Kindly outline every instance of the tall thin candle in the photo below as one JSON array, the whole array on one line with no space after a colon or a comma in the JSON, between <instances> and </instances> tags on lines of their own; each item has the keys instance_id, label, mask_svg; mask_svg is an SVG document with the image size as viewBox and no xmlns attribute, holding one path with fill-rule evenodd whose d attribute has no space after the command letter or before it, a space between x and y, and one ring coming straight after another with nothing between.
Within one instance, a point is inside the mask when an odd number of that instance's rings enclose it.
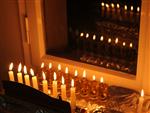
<instances>
[{"instance_id":1,"label":"tall thin candle","mask_svg":"<svg viewBox=\"0 0 150 113\"><path fill-rule=\"evenodd\" d=\"M44 72L42 72L43 79L42 83L43 87L43 92L46 94L48 94L48 83L46 79L46 76Z\"/></svg>"},{"instance_id":2,"label":"tall thin candle","mask_svg":"<svg viewBox=\"0 0 150 113\"><path fill-rule=\"evenodd\" d=\"M62 100L66 100L66 89L65 80L63 76L62 77L62 81L61 90L61 94Z\"/></svg>"},{"instance_id":3,"label":"tall thin candle","mask_svg":"<svg viewBox=\"0 0 150 113\"><path fill-rule=\"evenodd\" d=\"M53 90L53 96L56 97L57 97L57 79L56 81L57 77L56 73L55 71L53 76L54 78L52 86Z\"/></svg>"},{"instance_id":4,"label":"tall thin candle","mask_svg":"<svg viewBox=\"0 0 150 113\"><path fill-rule=\"evenodd\" d=\"M30 82L29 75L27 73L27 69L25 65L24 67L24 72L25 76L24 74L25 84L29 86L30 86Z\"/></svg>"},{"instance_id":5,"label":"tall thin candle","mask_svg":"<svg viewBox=\"0 0 150 113\"><path fill-rule=\"evenodd\" d=\"M8 70L9 78L10 81L15 81L14 78L14 72L12 71L13 67L13 63L11 63L9 67L9 72Z\"/></svg>"},{"instance_id":6,"label":"tall thin candle","mask_svg":"<svg viewBox=\"0 0 150 113\"><path fill-rule=\"evenodd\" d=\"M34 73L33 69L30 69L30 73L32 76L32 82L33 88L37 89L38 90L39 89L38 86L37 78L34 74Z\"/></svg>"},{"instance_id":7,"label":"tall thin candle","mask_svg":"<svg viewBox=\"0 0 150 113\"><path fill-rule=\"evenodd\" d=\"M19 83L23 83L23 80L21 71L22 67L21 62L18 67L18 71L17 75L18 81Z\"/></svg>"},{"instance_id":8,"label":"tall thin candle","mask_svg":"<svg viewBox=\"0 0 150 113\"><path fill-rule=\"evenodd\" d=\"M70 90L71 94L70 99L71 105L71 109L74 110L76 105L76 97L75 93L74 80L72 78L71 82L71 86Z\"/></svg>"}]
</instances>

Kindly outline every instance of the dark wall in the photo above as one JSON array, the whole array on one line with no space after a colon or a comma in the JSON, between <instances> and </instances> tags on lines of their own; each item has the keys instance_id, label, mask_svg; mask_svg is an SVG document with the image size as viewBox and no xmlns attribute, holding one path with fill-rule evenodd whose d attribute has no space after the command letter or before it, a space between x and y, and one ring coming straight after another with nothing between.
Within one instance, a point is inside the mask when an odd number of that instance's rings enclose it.
<instances>
[{"instance_id":1,"label":"dark wall","mask_svg":"<svg viewBox=\"0 0 150 113\"><path fill-rule=\"evenodd\" d=\"M9 64L10 62L14 62L15 65L18 65L19 62L23 62L23 53L21 37L20 27L19 23L18 8L18 4L17 0L0 0L0 34L0 80L3 79L8 79L8 73L7 75Z\"/></svg>"}]
</instances>

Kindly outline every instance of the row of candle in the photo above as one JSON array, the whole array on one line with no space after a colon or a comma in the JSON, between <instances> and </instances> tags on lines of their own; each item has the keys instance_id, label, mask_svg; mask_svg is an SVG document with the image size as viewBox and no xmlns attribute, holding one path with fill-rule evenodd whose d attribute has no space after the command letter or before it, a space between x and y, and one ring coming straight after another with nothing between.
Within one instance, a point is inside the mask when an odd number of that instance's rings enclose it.
<instances>
[{"instance_id":1,"label":"row of candle","mask_svg":"<svg viewBox=\"0 0 150 113\"><path fill-rule=\"evenodd\" d=\"M84 37L85 35L86 39L89 38L89 33L84 34L82 31L80 34L80 37ZM114 42L116 43L114 44L118 44L119 43L119 39L117 37ZM97 40L96 39L96 35L94 34L92 38L93 41ZM130 41L129 47L132 48L133 47L133 43L131 42ZM126 42L124 40L122 43L122 46L126 46ZM100 39L100 41L104 41L104 36L101 36ZM111 43L112 41L112 39L110 38L108 38L108 43Z\"/></svg>"},{"instance_id":2,"label":"row of candle","mask_svg":"<svg viewBox=\"0 0 150 113\"><path fill-rule=\"evenodd\" d=\"M74 79L72 79L71 82L71 86L70 90L71 94L70 98L71 106L74 110L76 103L76 96L75 91L76 93L75 89L76 90L74 86ZM58 94L57 89L57 77L56 72L54 72L53 77L53 81L52 85L53 91L53 96L56 97L57 97ZM66 86L64 77L62 76L61 92L61 96L63 100L66 100L67 99L66 92ZM45 72L42 71L43 80L42 82L43 88L43 92L47 94L48 94L49 90L48 89L48 80L47 82ZM38 82L36 76L35 77L33 69L30 69L30 72L32 76L32 84L33 88L38 89L36 90L40 89L38 87ZM139 99L138 109L137 110L138 113L141 113L144 100L144 92L145 91L141 90L141 95ZM25 84L29 86L31 86L30 82L30 78L28 74L27 73L27 69L25 65L24 68L24 74ZM18 67L18 71L17 75L18 81L19 83L23 83L23 79L21 70L21 66L22 67L21 62ZM15 81L14 76L14 72L12 71L13 67L13 63L11 63L9 67L9 73L8 71L10 81ZM83 78L86 78L85 69L83 72ZM102 83L104 82L103 77L100 78L100 79L101 84ZM59 64L58 66L58 70L61 70L61 65ZM49 63L49 68L52 68L52 63ZM44 68L44 63L42 63L41 66L41 68ZM93 80L96 80L95 75L93 75ZM75 70L75 76L77 76L77 70ZM68 72L68 66L65 71L66 72Z\"/></svg>"},{"instance_id":3,"label":"row of candle","mask_svg":"<svg viewBox=\"0 0 150 113\"><path fill-rule=\"evenodd\" d=\"M101 5L103 7L107 7L105 8L109 9L111 5L112 10L113 9L115 8L115 4L113 3L112 3L109 5L110 4L106 3L102 2ZM124 5L124 10L127 11L128 10L128 6L126 5ZM136 7L137 12L140 12L140 7L138 7L140 6ZM117 9L121 8L120 7L119 3L116 4ZM133 11L134 9L134 7L132 6L130 6L130 10Z\"/></svg>"}]
</instances>

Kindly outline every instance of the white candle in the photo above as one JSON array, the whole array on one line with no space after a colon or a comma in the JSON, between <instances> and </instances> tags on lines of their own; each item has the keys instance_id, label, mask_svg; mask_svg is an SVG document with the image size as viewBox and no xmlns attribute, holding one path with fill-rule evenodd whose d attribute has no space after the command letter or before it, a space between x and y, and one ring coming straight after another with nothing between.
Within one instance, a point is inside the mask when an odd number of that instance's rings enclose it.
<instances>
[{"instance_id":1,"label":"white candle","mask_svg":"<svg viewBox=\"0 0 150 113\"><path fill-rule=\"evenodd\" d=\"M62 100L66 100L66 89L65 80L63 76L62 77L62 81L61 90L61 94Z\"/></svg>"},{"instance_id":2,"label":"white candle","mask_svg":"<svg viewBox=\"0 0 150 113\"><path fill-rule=\"evenodd\" d=\"M43 79L42 83L43 87L43 92L46 94L48 94L48 83L46 79L46 76L44 72L42 72Z\"/></svg>"},{"instance_id":3,"label":"white candle","mask_svg":"<svg viewBox=\"0 0 150 113\"><path fill-rule=\"evenodd\" d=\"M56 77L57 79L56 73L55 71L53 77L54 75L53 85L52 83L53 92L53 96L56 97L57 97L57 82Z\"/></svg>"},{"instance_id":4,"label":"white candle","mask_svg":"<svg viewBox=\"0 0 150 113\"><path fill-rule=\"evenodd\" d=\"M12 71L13 67L13 63L11 63L9 67L9 72L8 70L9 78L10 81L15 81L14 78L14 72Z\"/></svg>"},{"instance_id":5,"label":"white candle","mask_svg":"<svg viewBox=\"0 0 150 113\"><path fill-rule=\"evenodd\" d=\"M27 73L27 69L25 65L24 67L24 72L25 76L24 74L25 84L29 86L30 86L30 82L29 75Z\"/></svg>"},{"instance_id":6,"label":"white candle","mask_svg":"<svg viewBox=\"0 0 150 113\"><path fill-rule=\"evenodd\" d=\"M137 113L142 113L142 109L144 100L144 90L142 88L141 92L141 96L139 97L139 101L138 106Z\"/></svg>"},{"instance_id":7,"label":"white candle","mask_svg":"<svg viewBox=\"0 0 150 113\"><path fill-rule=\"evenodd\" d=\"M37 77L34 75L34 73L33 69L30 69L30 73L32 76L32 84L33 88L38 89L36 90L40 89L38 87Z\"/></svg>"},{"instance_id":8,"label":"white candle","mask_svg":"<svg viewBox=\"0 0 150 113\"><path fill-rule=\"evenodd\" d=\"M76 106L76 97L75 93L74 80L72 78L71 82L71 86L70 90L71 94L70 99L71 105L71 109L74 110Z\"/></svg>"},{"instance_id":9,"label":"white candle","mask_svg":"<svg viewBox=\"0 0 150 113\"><path fill-rule=\"evenodd\" d=\"M17 75L18 81L19 83L23 83L23 80L21 71L22 67L21 62L18 67L18 71Z\"/></svg>"}]
</instances>

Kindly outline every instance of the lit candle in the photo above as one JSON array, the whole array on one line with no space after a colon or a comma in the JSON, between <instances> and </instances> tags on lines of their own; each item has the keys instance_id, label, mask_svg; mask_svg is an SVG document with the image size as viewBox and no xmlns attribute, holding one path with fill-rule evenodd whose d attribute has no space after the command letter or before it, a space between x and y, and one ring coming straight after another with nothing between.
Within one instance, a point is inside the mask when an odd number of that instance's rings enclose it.
<instances>
[{"instance_id":1,"label":"lit candle","mask_svg":"<svg viewBox=\"0 0 150 113\"><path fill-rule=\"evenodd\" d=\"M46 94L48 94L48 83L46 79L46 76L44 72L42 72L43 79L42 83L43 87L43 92Z\"/></svg>"},{"instance_id":2,"label":"lit candle","mask_svg":"<svg viewBox=\"0 0 150 113\"><path fill-rule=\"evenodd\" d=\"M41 64L41 69L43 69L45 64L44 63L43 61Z\"/></svg>"},{"instance_id":3,"label":"lit candle","mask_svg":"<svg viewBox=\"0 0 150 113\"><path fill-rule=\"evenodd\" d=\"M86 32L86 38L90 37L89 36L88 32L87 34Z\"/></svg>"},{"instance_id":4,"label":"lit candle","mask_svg":"<svg viewBox=\"0 0 150 113\"><path fill-rule=\"evenodd\" d=\"M102 2L101 5L103 8L105 6L104 2Z\"/></svg>"},{"instance_id":5,"label":"lit candle","mask_svg":"<svg viewBox=\"0 0 150 113\"><path fill-rule=\"evenodd\" d=\"M117 7L119 10L120 6L117 2Z\"/></svg>"},{"instance_id":6,"label":"lit candle","mask_svg":"<svg viewBox=\"0 0 150 113\"><path fill-rule=\"evenodd\" d=\"M140 10L140 7L137 7L137 12L141 11Z\"/></svg>"},{"instance_id":7,"label":"lit candle","mask_svg":"<svg viewBox=\"0 0 150 113\"><path fill-rule=\"evenodd\" d=\"M132 12L133 10L133 6L132 5L130 9L131 9Z\"/></svg>"},{"instance_id":8,"label":"lit candle","mask_svg":"<svg viewBox=\"0 0 150 113\"><path fill-rule=\"evenodd\" d=\"M102 35L100 38L100 41L103 41L104 39L104 37Z\"/></svg>"},{"instance_id":9,"label":"lit candle","mask_svg":"<svg viewBox=\"0 0 150 113\"><path fill-rule=\"evenodd\" d=\"M111 38L109 38L108 41L108 43L111 43Z\"/></svg>"},{"instance_id":10,"label":"lit candle","mask_svg":"<svg viewBox=\"0 0 150 113\"><path fill-rule=\"evenodd\" d=\"M84 70L83 73L83 78L86 78L86 70Z\"/></svg>"},{"instance_id":11,"label":"lit candle","mask_svg":"<svg viewBox=\"0 0 150 113\"><path fill-rule=\"evenodd\" d=\"M62 75L62 79L61 90L61 94L62 100L66 100L66 89L65 80L63 76Z\"/></svg>"},{"instance_id":12,"label":"lit candle","mask_svg":"<svg viewBox=\"0 0 150 113\"><path fill-rule=\"evenodd\" d=\"M58 71L61 71L61 66L62 65L58 64Z\"/></svg>"},{"instance_id":13,"label":"lit candle","mask_svg":"<svg viewBox=\"0 0 150 113\"><path fill-rule=\"evenodd\" d=\"M53 90L53 96L56 97L57 97L57 82L56 77L57 79L56 73L55 71L53 76L54 78L52 86Z\"/></svg>"},{"instance_id":14,"label":"lit candle","mask_svg":"<svg viewBox=\"0 0 150 113\"><path fill-rule=\"evenodd\" d=\"M67 66L65 69L65 74L68 74L69 72L69 70Z\"/></svg>"},{"instance_id":15,"label":"lit candle","mask_svg":"<svg viewBox=\"0 0 150 113\"><path fill-rule=\"evenodd\" d=\"M48 90L48 94L50 97L51 93L51 90L49 88Z\"/></svg>"},{"instance_id":16,"label":"lit candle","mask_svg":"<svg viewBox=\"0 0 150 113\"><path fill-rule=\"evenodd\" d=\"M79 76L78 75L78 71L76 69L75 71L75 77Z\"/></svg>"},{"instance_id":17,"label":"lit candle","mask_svg":"<svg viewBox=\"0 0 150 113\"><path fill-rule=\"evenodd\" d=\"M17 72L18 81L19 83L23 83L23 80L21 71L22 67L21 62L18 67L18 74Z\"/></svg>"},{"instance_id":18,"label":"lit candle","mask_svg":"<svg viewBox=\"0 0 150 113\"><path fill-rule=\"evenodd\" d=\"M52 63L49 63L49 68L51 71L52 67Z\"/></svg>"},{"instance_id":19,"label":"lit candle","mask_svg":"<svg viewBox=\"0 0 150 113\"><path fill-rule=\"evenodd\" d=\"M83 37L84 35L84 33L80 33L80 37Z\"/></svg>"},{"instance_id":20,"label":"lit candle","mask_svg":"<svg viewBox=\"0 0 150 113\"><path fill-rule=\"evenodd\" d=\"M114 4L112 3L111 2L111 7L114 8Z\"/></svg>"},{"instance_id":21,"label":"lit candle","mask_svg":"<svg viewBox=\"0 0 150 113\"><path fill-rule=\"evenodd\" d=\"M118 44L118 38L115 39L115 44Z\"/></svg>"},{"instance_id":22,"label":"lit candle","mask_svg":"<svg viewBox=\"0 0 150 113\"><path fill-rule=\"evenodd\" d=\"M144 100L144 90L142 88L141 92L141 96L139 97L139 101L138 106L137 113L142 113L142 109Z\"/></svg>"},{"instance_id":23,"label":"lit candle","mask_svg":"<svg viewBox=\"0 0 150 113\"><path fill-rule=\"evenodd\" d=\"M32 82L33 88L37 89L38 90L39 89L38 86L37 78L34 74L34 73L33 69L30 69L30 73L32 76Z\"/></svg>"},{"instance_id":24,"label":"lit candle","mask_svg":"<svg viewBox=\"0 0 150 113\"><path fill-rule=\"evenodd\" d=\"M72 78L71 82L71 86L70 90L71 94L70 99L71 105L71 109L74 110L76 105L76 98L75 93L74 80Z\"/></svg>"},{"instance_id":25,"label":"lit candle","mask_svg":"<svg viewBox=\"0 0 150 113\"><path fill-rule=\"evenodd\" d=\"M127 45L125 44L127 43L123 42L123 46Z\"/></svg>"},{"instance_id":26,"label":"lit candle","mask_svg":"<svg viewBox=\"0 0 150 113\"><path fill-rule=\"evenodd\" d=\"M104 83L104 80L102 76L100 79L100 83Z\"/></svg>"},{"instance_id":27,"label":"lit candle","mask_svg":"<svg viewBox=\"0 0 150 113\"><path fill-rule=\"evenodd\" d=\"M93 75L93 81L97 80L96 79L95 75Z\"/></svg>"},{"instance_id":28,"label":"lit candle","mask_svg":"<svg viewBox=\"0 0 150 113\"><path fill-rule=\"evenodd\" d=\"M124 8L124 10L127 10L127 5L125 5Z\"/></svg>"},{"instance_id":29,"label":"lit candle","mask_svg":"<svg viewBox=\"0 0 150 113\"><path fill-rule=\"evenodd\" d=\"M13 67L13 63L11 63L9 67L9 72L8 70L9 78L10 81L15 81L14 78L14 72L12 71Z\"/></svg>"},{"instance_id":30,"label":"lit candle","mask_svg":"<svg viewBox=\"0 0 150 113\"><path fill-rule=\"evenodd\" d=\"M25 65L24 67L24 72L25 76L24 74L25 84L29 86L30 86L29 74L28 76L27 71L27 69Z\"/></svg>"},{"instance_id":31,"label":"lit candle","mask_svg":"<svg viewBox=\"0 0 150 113\"><path fill-rule=\"evenodd\" d=\"M133 44L131 42L129 46L131 49L133 46Z\"/></svg>"},{"instance_id":32,"label":"lit candle","mask_svg":"<svg viewBox=\"0 0 150 113\"><path fill-rule=\"evenodd\" d=\"M96 40L96 35L93 35L93 40Z\"/></svg>"}]
</instances>

